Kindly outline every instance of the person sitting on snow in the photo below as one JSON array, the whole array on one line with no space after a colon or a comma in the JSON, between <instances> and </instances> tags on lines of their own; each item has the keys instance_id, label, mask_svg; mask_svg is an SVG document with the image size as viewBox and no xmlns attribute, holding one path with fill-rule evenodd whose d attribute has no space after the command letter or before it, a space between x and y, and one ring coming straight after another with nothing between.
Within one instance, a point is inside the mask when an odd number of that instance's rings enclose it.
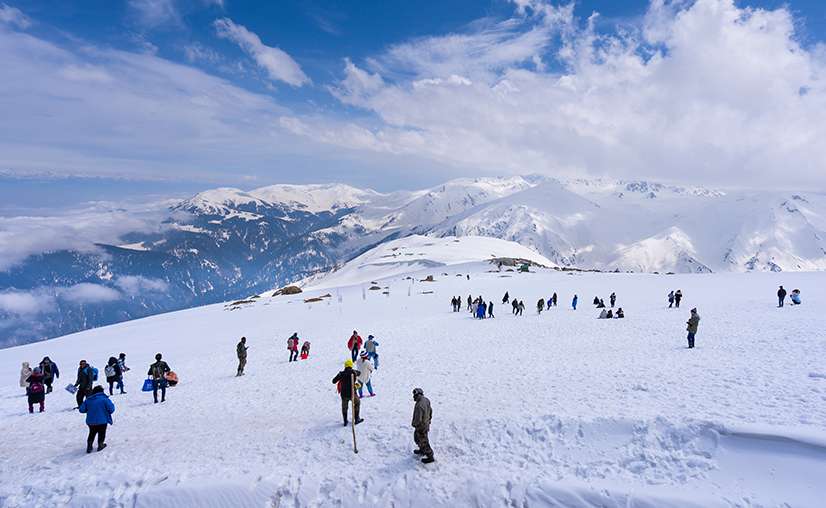
<instances>
[{"instance_id":1,"label":"person sitting on snow","mask_svg":"<svg viewBox=\"0 0 826 508\"><path fill-rule=\"evenodd\" d=\"M607 312L607 311L604 307L598 317L598 319L605 319L608 317Z\"/></svg>"},{"instance_id":2,"label":"person sitting on snow","mask_svg":"<svg viewBox=\"0 0 826 508\"><path fill-rule=\"evenodd\" d=\"M615 315L615 318L620 319L624 318L624 312L622 308L618 308L618 309Z\"/></svg>"},{"instance_id":3,"label":"person sitting on snow","mask_svg":"<svg viewBox=\"0 0 826 508\"><path fill-rule=\"evenodd\" d=\"M801 304L800 291L799 289L794 289L791 294L790 297L791 300L794 305L799 305Z\"/></svg>"}]
</instances>

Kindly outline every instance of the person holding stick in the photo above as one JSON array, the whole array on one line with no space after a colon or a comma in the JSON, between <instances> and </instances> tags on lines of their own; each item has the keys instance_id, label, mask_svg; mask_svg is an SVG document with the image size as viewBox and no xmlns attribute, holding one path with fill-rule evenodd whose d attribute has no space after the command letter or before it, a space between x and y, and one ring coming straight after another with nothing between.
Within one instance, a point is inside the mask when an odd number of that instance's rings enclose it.
<instances>
[{"instance_id":1,"label":"person holding stick","mask_svg":"<svg viewBox=\"0 0 826 508\"><path fill-rule=\"evenodd\" d=\"M348 407L352 402L353 408L353 418L354 426L364 421L360 416L360 401L355 391L355 384L360 372L353 369L353 361L349 359L344 362L344 370L341 371L333 378L332 383L337 385L341 400L341 405L343 421L343 426L348 425Z\"/></svg>"}]
</instances>

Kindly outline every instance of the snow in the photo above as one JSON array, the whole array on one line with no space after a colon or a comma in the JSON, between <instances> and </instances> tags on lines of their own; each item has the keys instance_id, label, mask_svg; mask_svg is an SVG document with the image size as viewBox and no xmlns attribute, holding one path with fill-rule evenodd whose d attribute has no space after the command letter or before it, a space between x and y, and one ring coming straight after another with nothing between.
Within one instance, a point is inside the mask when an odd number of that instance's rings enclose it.
<instances>
[{"instance_id":1,"label":"snow","mask_svg":"<svg viewBox=\"0 0 826 508\"><path fill-rule=\"evenodd\" d=\"M396 275L402 275L412 271L428 268L432 270L434 276L442 273L444 267L477 261L488 261L499 258L509 258L526 260L547 267L554 266L554 263L530 249L516 243L494 238L468 236L435 238L417 235L386 242L359 256L340 269L313 281L308 287L313 289L343 286L366 283L376 279ZM492 265L489 269L497 268Z\"/></svg>"},{"instance_id":2,"label":"snow","mask_svg":"<svg viewBox=\"0 0 826 508\"><path fill-rule=\"evenodd\" d=\"M134 243L121 245L117 246L122 249L132 250L139 251L149 251L150 249L145 246L143 242L137 242L139 243Z\"/></svg>"},{"instance_id":3,"label":"snow","mask_svg":"<svg viewBox=\"0 0 826 508\"><path fill-rule=\"evenodd\" d=\"M410 272L413 282L390 266L378 283L389 288L387 296L356 285L259 300L235 311L215 305L136 320L34 344L0 350L0 472L0 506L455 506L589 506L596 507L821 506L826 489L826 386L822 361L826 350L822 313L826 292L825 273L662 275L589 273L534 269L535 273L491 273L487 261ZM117 407L106 451L85 455L85 425L62 386L74 380L73 366L83 357L102 370L106 358L122 351L128 354L127 394L112 397ZM341 427L338 397L330 381L348 355L345 342L353 328L379 339L380 367L372 378L377 397L362 401L363 424L357 427L360 454L353 454L350 429ZM18 382L20 361L34 362L48 354L64 373L46 402L47 413L29 415ZM420 385L433 403L431 439L438 462L424 467L412 457L411 388ZM162 405L140 390L147 367L158 350L182 379ZM449 309L450 296L471 293L495 300L496 319L480 321ZM589 300L615 292L628 318L598 321ZM313 344L311 360L288 364L285 340L294 330ZM778 284L803 290L804 305L777 309L774 294ZM702 317L695 350L685 349L685 321L692 306L697 306ZM242 334L250 346L246 377L235 378L235 344ZM506 290L526 303L525 317L514 317L500 301ZM560 307L535 315L535 301L556 291ZM682 310L667 309L665 293L679 287L685 295ZM303 298L331 293L320 303L304 304ZM569 310L572 293L580 295L579 310ZM432 273L435 282L417 282Z\"/></svg>"},{"instance_id":4,"label":"snow","mask_svg":"<svg viewBox=\"0 0 826 508\"><path fill-rule=\"evenodd\" d=\"M272 203L282 203L315 213L326 211L333 211L343 208L351 208L366 203L374 195L378 194L373 191L358 189L349 185L335 184L294 185L281 184L264 187L250 191L250 195L254 196L264 201Z\"/></svg>"}]
</instances>

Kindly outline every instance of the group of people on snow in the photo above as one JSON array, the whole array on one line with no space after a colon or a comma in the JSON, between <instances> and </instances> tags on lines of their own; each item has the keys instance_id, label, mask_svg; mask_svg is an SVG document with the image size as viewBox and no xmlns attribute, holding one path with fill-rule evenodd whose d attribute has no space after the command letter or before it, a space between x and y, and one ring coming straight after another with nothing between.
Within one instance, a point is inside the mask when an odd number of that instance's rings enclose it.
<instances>
[{"instance_id":1,"label":"group of people on snow","mask_svg":"<svg viewBox=\"0 0 826 508\"><path fill-rule=\"evenodd\" d=\"M778 303L778 307L783 307L784 305L787 294L788 294L785 288L781 285L777 291ZM789 296L790 299L793 305L801 305L800 289L794 289Z\"/></svg>"},{"instance_id":2,"label":"group of people on snow","mask_svg":"<svg viewBox=\"0 0 826 508\"><path fill-rule=\"evenodd\" d=\"M611 309L602 308L602 309L597 319L621 319L625 317L624 310L620 307L615 312Z\"/></svg>"},{"instance_id":3,"label":"group of people on snow","mask_svg":"<svg viewBox=\"0 0 826 508\"><path fill-rule=\"evenodd\" d=\"M675 291L670 291L668 295L669 308L679 308L681 301L683 297L682 291L679 289Z\"/></svg>"}]
</instances>

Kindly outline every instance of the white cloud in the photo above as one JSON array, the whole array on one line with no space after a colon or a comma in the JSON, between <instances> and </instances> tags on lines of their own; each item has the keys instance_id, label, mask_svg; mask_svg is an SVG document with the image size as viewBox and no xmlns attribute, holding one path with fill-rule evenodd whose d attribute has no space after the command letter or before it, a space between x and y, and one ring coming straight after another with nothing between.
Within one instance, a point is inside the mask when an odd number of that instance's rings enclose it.
<instances>
[{"instance_id":1,"label":"white cloud","mask_svg":"<svg viewBox=\"0 0 826 508\"><path fill-rule=\"evenodd\" d=\"M22 29L26 29L32 24L30 19L23 12L16 8L8 5L4 3L0 3L0 23L4 23Z\"/></svg>"},{"instance_id":2,"label":"white cloud","mask_svg":"<svg viewBox=\"0 0 826 508\"><path fill-rule=\"evenodd\" d=\"M309 79L295 60L282 50L278 48L265 45L257 35L241 25L236 24L228 18L223 18L215 21L214 26L219 37L229 40L235 43L252 58L263 69L267 72L271 80L284 82L293 86L300 86L310 83Z\"/></svg>"},{"instance_id":3,"label":"white cloud","mask_svg":"<svg viewBox=\"0 0 826 508\"><path fill-rule=\"evenodd\" d=\"M223 59L217 52L197 42L184 46L184 54L188 62L203 62L215 65L221 63Z\"/></svg>"},{"instance_id":4,"label":"white cloud","mask_svg":"<svg viewBox=\"0 0 826 508\"><path fill-rule=\"evenodd\" d=\"M67 287L55 288L56 293L60 299L78 304L101 303L116 301L122 298L122 294L118 291L112 288L97 284L89 283L82 283Z\"/></svg>"},{"instance_id":5,"label":"white cloud","mask_svg":"<svg viewBox=\"0 0 826 508\"><path fill-rule=\"evenodd\" d=\"M85 208L66 211L58 215L34 216L0 217L0 271L6 270L22 261L31 255L67 249L82 252L98 252L97 243L116 244L120 236L130 232L149 232L157 230L159 222L166 212L165 203L155 203L143 206L125 207L100 203Z\"/></svg>"},{"instance_id":6,"label":"white cloud","mask_svg":"<svg viewBox=\"0 0 826 508\"><path fill-rule=\"evenodd\" d=\"M128 4L134 13L138 23L148 28L152 28L164 25L177 25L181 23L181 18L173 0L128 0Z\"/></svg>"},{"instance_id":7,"label":"white cloud","mask_svg":"<svg viewBox=\"0 0 826 508\"><path fill-rule=\"evenodd\" d=\"M801 47L795 37L793 17L787 9L768 10L737 7L732 0L699 0L691 3L656 0L636 28L609 35L594 30L596 15L584 21L574 19L571 7L556 8L539 1L519 1L515 18L497 23L481 22L467 33L418 39L394 46L359 66L346 60L343 79L330 90L343 103L373 112L380 121L357 122L370 133L359 147L382 152L424 155L450 166L514 172L581 173L627 177L646 177L711 184L824 188L826 122L826 63L822 49ZM330 135L330 124L316 118L301 118L306 136L335 145L341 139Z\"/></svg>"},{"instance_id":8,"label":"white cloud","mask_svg":"<svg viewBox=\"0 0 826 508\"><path fill-rule=\"evenodd\" d=\"M121 276L116 279L115 285L126 294L130 296L135 296L149 292L163 292L168 290L168 284L164 281L160 279L156 279L139 276Z\"/></svg>"},{"instance_id":9,"label":"white cloud","mask_svg":"<svg viewBox=\"0 0 826 508\"><path fill-rule=\"evenodd\" d=\"M38 314L51 311L55 309L55 302L53 297L46 292L41 290L37 291L29 291L7 290L0 293L0 314L24 315L25 316Z\"/></svg>"},{"instance_id":10,"label":"white cloud","mask_svg":"<svg viewBox=\"0 0 826 508\"><path fill-rule=\"evenodd\" d=\"M77 65L67 65L60 70L61 74L67 79L74 81L84 81L102 83L109 83L113 81L112 76L107 73L105 69L90 65L85 65L81 66Z\"/></svg>"}]
</instances>

